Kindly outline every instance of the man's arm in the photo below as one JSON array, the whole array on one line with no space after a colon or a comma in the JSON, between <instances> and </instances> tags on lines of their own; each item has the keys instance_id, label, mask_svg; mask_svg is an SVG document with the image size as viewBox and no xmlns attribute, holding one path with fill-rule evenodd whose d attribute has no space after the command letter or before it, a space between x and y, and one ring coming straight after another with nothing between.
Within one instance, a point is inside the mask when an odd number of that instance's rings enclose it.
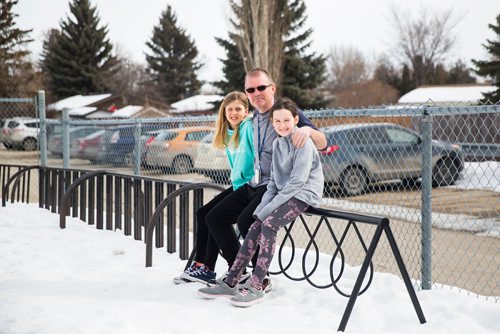
<instances>
[{"instance_id":1,"label":"man's arm","mask_svg":"<svg viewBox=\"0 0 500 334\"><path fill-rule=\"evenodd\" d=\"M296 129L292 136L292 143L297 147L303 147L306 141L310 136L315 146L319 150L324 150L327 146L327 142L326 137L324 133L318 130L308 126L304 126Z\"/></svg>"},{"instance_id":2,"label":"man's arm","mask_svg":"<svg viewBox=\"0 0 500 334\"><path fill-rule=\"evenodd\" d=\"M299 147L303 147L307 139L307 138L311 138L315 146L319 150L323 150L327 148L327 143L326 136L307 118L301 110L299 110L299 117L298 128L292 135L292 142L294 146Z\"/></svg>"}]
</instances>

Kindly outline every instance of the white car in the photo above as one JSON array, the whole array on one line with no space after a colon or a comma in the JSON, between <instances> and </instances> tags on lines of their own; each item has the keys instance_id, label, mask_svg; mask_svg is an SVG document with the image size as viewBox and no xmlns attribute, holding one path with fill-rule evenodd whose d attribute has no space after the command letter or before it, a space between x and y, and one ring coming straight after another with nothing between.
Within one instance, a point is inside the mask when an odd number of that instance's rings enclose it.
<instances>
[{"instance_id":1,"label":"white car","mask_svg":"<svg viewBox=\"0 0 500 334\"><path fill-rule=\"evenodd\" d=\"M226 183L230 182L230 166L225 150L220 150L213 147L212 143L215 133L213 131L202 139L198 148L198 154L194 162L194 168L197 172L202 173L218 183L221 182Z\"/></svg>"},{"instance_id":2,"label":"white car","mask_svg":"<svg viewBox=\"0 0 500 334\"><path fill-rule=\"evenodd\" d=\"M22 117L14 117L2 121L1 128L0 140L8 150L9 149L20 147L27 151L37 150L39 130L39 119Z\"/></svg>"}]
</instances>

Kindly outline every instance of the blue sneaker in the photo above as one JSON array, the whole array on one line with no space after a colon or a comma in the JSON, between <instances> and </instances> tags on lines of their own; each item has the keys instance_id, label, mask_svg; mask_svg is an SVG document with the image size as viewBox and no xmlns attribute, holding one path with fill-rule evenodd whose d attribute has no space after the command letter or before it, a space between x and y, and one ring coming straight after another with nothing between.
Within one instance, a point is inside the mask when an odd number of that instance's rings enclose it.
<instances>
[{"instance_id":1,"label":"blue sneaker","mask_svg":"<svg viewBox=\"0 0 500 334\"><path fill-rule=\"evenodd\" d=\"M205 284L212 280L216 278L216 273L212 271L209 270L206 266L202 265L202 266L197 268L197 269L190 271L186 270L180 277L185 280L187 281L204 283Z\"/></svg>"},{"instance_id":2,"label":"blue sneaker","mask_svg":"<svg viewBox=\"0 0 500 334\"><path fill-rule=\"evenodd\" d=\"M197 262L193 262L182 274L174 278L173 280L175 284L189 283L193 282L193 281L183 278L183 276L190 275L195 272L199 271L203 264Z\"/></svg>"}]
</instances>

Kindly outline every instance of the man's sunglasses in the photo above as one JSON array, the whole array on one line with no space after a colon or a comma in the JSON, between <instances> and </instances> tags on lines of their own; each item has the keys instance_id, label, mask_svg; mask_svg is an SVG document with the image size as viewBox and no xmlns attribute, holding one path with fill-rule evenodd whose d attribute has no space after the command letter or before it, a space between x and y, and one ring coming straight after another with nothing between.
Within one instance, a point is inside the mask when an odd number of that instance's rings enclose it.
<instances>
[{"instance_id":1,"label":"man's sunglasses","mask_svg":"<svg viewBox=\"0 0 500 334\"><path fill-rule=\"evenodd\" d=\"M270 85L262 85L255 87L246 88L245 91L250 94L254 93L256 89L261 92L263 91L268 87L272 86L272 84L268 84Z\"/></svg>"}]
</instances>

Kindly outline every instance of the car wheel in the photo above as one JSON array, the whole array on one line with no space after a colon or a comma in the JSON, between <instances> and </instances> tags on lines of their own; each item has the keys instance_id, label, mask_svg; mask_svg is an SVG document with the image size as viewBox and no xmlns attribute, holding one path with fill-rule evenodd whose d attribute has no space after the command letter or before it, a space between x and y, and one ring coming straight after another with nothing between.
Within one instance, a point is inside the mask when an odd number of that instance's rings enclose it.
<instances>
[{"instance_id":1,"label":"car wheel","mask_svg":"<svg viewBox=\"0 0 500 334\"><path fill-rule=\"evenodd\" d=\"M26 138L23 142L22 146L25 151L32 151L36 149L37 147L37 141L33 138Z\"/></svg>"},{"instance_id":2,"label":"car wheel","mask_svg":"<svg viewBox=\"0 0 500 334\"><path fill-rule=\"evenodd\" d=\"M351 196L356 196L361 194L365 192L367 187L367 177L366 172L362 169L358 167L352 167L345 170L342 174L340 180L340 186L341 194Z\"/></svg>"},{"instance_id":3,"label":"car wheel","mask_svg":"<svg viewBox=\"0 0 500 334\"><path fill-rule=\"evenodd\" d=\"M433 172L433 177L432 184L434 187L451 185L455 184L455 183L459 176L459 168L450 157L439 160L434 167Z\"/></svg>"},{"instance_id":4,"label":"car wheel","mask_svg":"<svg viewBox=\"0 0 500 334\"><path fill-rule=\"evenodd\" d=\"M179 156L174 159L174 160L172 165L174 173L177 174L186 174L190 172L193 166L192 162L190 158L186 156Z\"/></svg>"}]
</instances>

